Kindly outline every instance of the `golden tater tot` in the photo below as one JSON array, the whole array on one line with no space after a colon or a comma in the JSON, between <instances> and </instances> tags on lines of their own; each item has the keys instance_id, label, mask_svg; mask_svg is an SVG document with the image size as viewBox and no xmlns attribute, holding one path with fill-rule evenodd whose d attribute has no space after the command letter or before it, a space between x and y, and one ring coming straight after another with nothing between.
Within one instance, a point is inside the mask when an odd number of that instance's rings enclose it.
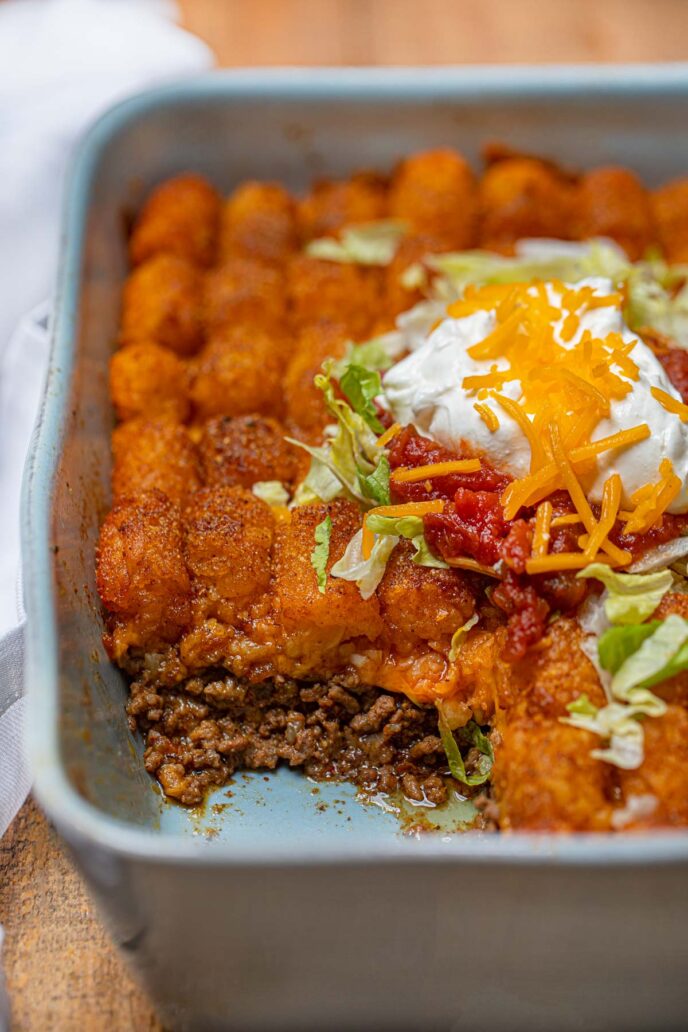
<instances>
[{"instance_id":1,"label":"golden tater tot","mask_svg":"<svg viewBox=\"0 0 688 1032\"><path fill-rule=\"evenodd\" d=\"M262 329L237 329L213 337L191 364L191 382L190 395L194 405L197 419L202 421L215 416L237 416L255 413L279 417L283 408L282 387L282 374L286 358L287 343Z\"/></svg>"},{"instance_id":2,"label":"golden tater tot","mask_svg":"<svg viewBox=\"0 0 688 1032\"><path fill-rule=\"evenodd\" d=\"M347 328L341 324L324 320L305 327L299 335L293 355L287 367L284 379L284 397L287 419L290 427L297 427L307 439L318 436L324 427L331 419L324 404L322 391L315 386L314 379L326 358L341 358L347 348Z\"/></svg>"},{"instance_id":3,"label":"golden tater tot","mask_svg":"<svg viewBox=\"0 0 688 1032\"><path fill-rule=\"evenodd\" d=\"M567 715L566 705L585 692L595 705L603 706L606 700L595 669L580 649L581 631L577 623L569 619L559 619L553 625L540 647L512 670L513 680L510 692L516 703L500 725L501 744L497 750L493 779L495 797L500 809L500 827L507 830L602 830L608 827L611 814L609 803L611 788L609 765L590 757L591 750L599 746L599 739L591 733L562 724L558 718Z\"/></svg>"},{"instance_id":4,"label":"golden tater tot","mask_svg":"<svg viewBox=\"0 0 688 1032\"><path fill-rule=\"evenodd\" d=\"M407 310L423 299L424 295L420 289L413 287L405 287L402 281L403 275L410 267L419 264L426 255L447 251L447 246L443 241L433 237L423 236L408 236L401 241L394 257L385 270L385 307L386 315L391 318Z\"/></svg>"},{"instance_id":5,"label":"golden tater tot","mask_svg":"<svg viewBox=\"0 0 688 1032\"><path fill-rule=\"evenodd\" d=\"M120 621L120 625L110 641L111 648L120 656L130 645L151 650L162 645L176 641L189 621L191 586L182 554L182 539L179 509L161 492L154 491L134 499L121 499L107 516L101 528L97 553L97 587L103 603Z\"/></svg>"},{"instance_id":6,"label":"golden tater tot","mask_svg":"<svg viewBox=\"0 0 688 1032\"><path fill-rule=\"evenodd\" d=\"M117 351L111 359L110 368L110 391L117 415L122 421L139 416L164 417L181 423L186 419L190 409L187 370L185 363L168 349L150 341L132 344Z\"/></svg>"},{"instance_id":7,"label":"golden tater tot","mask_svg":"<svg viewBox=\"0 0 688 1032\"><path fill-rule=\"evenodd\" d=\"M112 477L112 488L115 499L122 497L133 497L157 488L175 503L182 504L186 497L200 486L197 454L185 426L165 420L150 420L144 417L120 424L113 433L112 442L114 461Z\"/></svg>"},{"instance_id":8,"label":"golden tater tot","mask_svg":"<svg viewBox=\"0 0 688 1032\"><path fill-rule=\"evenodd\" d=\"M222 211L219 250L221 264L235 257L252 259L273 264L282 264L298 245L298 233L295 201L283 187L274 183L247 182L241 185L224 204Z\"/></svg>"},{"instance_id":9,"label":"golden tater tot","mask_svg":"<svg viewBox=\"0 0 688 1032\"><path fill-rule=\"evenodd\" d=\"M377 590L381 613L387 630L401 652L409 652L421 640L439 642L445 637L449 637L471 617L474 611L474 596L465 577L459 571L423 567L413 563L414 547L409 541L398 544L387 563L384 576Z\"/></svg>"},{"instance_id":10,"label":"golden tater tot","mask_svg":"<svg viewBox=\"0 0 688 1032\"><path fill-rule=\"evenodd\" d=\"M208 266L214 260L220 207L220 200L218 194L207 180L200 175L186 174L168 180L156 188L147 199L136 221L130 238L129 253L132 264L137 265L156 254L165 253L175 254L201 266Z\"/></svg>"},{"instance_id":11,"label":"golden tater tot","mask_svg":"<svg viewBox=\"0 0 688 1032\"><path fill-rule=\"evenodd\" d=\"M619 777L625 806L628 810L628 828L644 828L666 826L680 826L688 824L688 711L681 706L671 705L664 716L646 719L643 723L645 751L645 759L637 770L620 770ZM640 811L632 817L633 800L640 804Z\"/></svg>"},{"instance_id":12,"label":"golden tater tot","mask_svg":"<svg viewBox=\"0 0 688 1032\"><path fill-rule=\"evenodd\" d=\"M390 191L390 215L405 221L414 233L431 236L444 241L447 250L470 248L475 242L476 198L474 177L469 165L458 153L449 149L439 149L414 155L402 161L394 174Z\"/></svg>"},{"instance_id":13,"label":"golden tater tot","mask_svg":"<svg viewBox=\"0 0 688 1032\"><path fill-rule=\"evenodd\" d=\"M381 304L381 274L379 269L357 265L317 259L301 254L292 259L288 268L288 289L294 323L298 328L323 319L344 324L348 334L353 340L362 340L366 338L379 315Z\"/></svg>"},{"instance_id":14,"label":"golden tater tot","mask_svg":"<svg viewBox=\"0 0 688 1032\"><path fill-rule=\"evenodd\" d=\"M270 507L242 487L207 487L196 493L183 511L184 551L188 567L194 579L207 587L215 588L221 597L234 600L248 601L260 594L268 587L271 575L270 555L273 541L274 522Z\"/></svg>"},{"instance_id":15,"label":"golden tater tot","mask_svg":"<svg viewBox=\"0 0 688 1032\"><path fill-rule=\"evenodd\" d=\"M385 218L387 209L387 185L384 177L371 173L359 173L344 181L323 181L315 184L310 194L299 203L298 213L301 235L306 240L332 235L344 226L375 221Z\"/></svg>"},{"instance_id":16,"label":"golden tater tot","mask_svg":"<svg viewBox=\"0 0 688 1032\"><path fill-rule=\"evenodd\" d=\"M651 201L659 242L667 259L672 262L688 262L688 178L683 178L669 183L654 192L651 196Z\"/></svg>"},{"instance_id":17,"label":"golden tater tot","mask_svg":"<svg viewBox=\"0 0 688 1032\"><path fill-rule=\"evenodd\" d=\"M529 654L524 662L513 667L514 697L519 700L523 712L529 715L556 718L567 715L566 706L582 693L586 693L595 705L602 706L606 702L596 670L580 649L582 634L576 621L566 618L560 618L553 623L538 649ZM571 678L571 664L575 662L576 678Z\"/></svg>"},{"instance_id":18,"label":"golden tater tot","mask_svg":"<svg viewBox=\"0 0 688 1032\"><path fill-rule=\"evenodd\" d=\"M248 488L258 481L278 480L287 486L293 483L302 465L297 448L286 441L284 428L274 419L253 414L236 417L222 416L209 420L204 424L198 447L204 480L210 486L240 486Z\"/></svg>"},{"instance_id":19,"label":"golden tater tot","mask_svg":"<svg viewBox=\"0 0 688 1032\"><path fill-rule=\"evenodd\" d=\"M276 541L276 590L281 618L285 631L301 632L303 645L325 642L332 645L359 636L374 639L381 630L378 602L374 596L365 602L355 584L328 576L324 594L319 591L311 556L315 543L315 529L329 515L332 524L327 571L341 557L349 541L361 524L361 516L356 504L340 499L328 504L302 506L292 510L290 522L279 529Z\"/></svg>"},{"instance_id":20,"label":"golden tater tot","mask_svg":"<svg viewBox=\"0 0 688 1032\"><path fill-rule=\"evenodd\" d=\"M124 288L120 338L123 343L142 340L156 342L181 355L193 354L202 344L203 336L200 301L201 297L201 277L197 267L178 255L161 253L138 266L127 279Z\"/></svg>"},{"instance_id":21,"label":"golden tater tot","mask_svg":"<svg viewBox=\"0 0 688 1032\"><path fill-rule=\"evenodd\" d=\"M609 829L611 812L608 800L609 782L609 766L591 757L589 752L599 746L599 739L592 733L567 726L552 718L520 716L510 722L501 732L501 744L497 747L492 779L494 795L498 805L500 828L507 831L599 831Z\"/></svg>"},{"instance_id":22,"label":"golden tater tot","mask_svg":"<svg viewBox=\"0 0 688 1032\"><path fill-rule=\"evenodd\" d=\"M222 265L208 273L205 284L203 307L205 323L209 334L238 325L250 324L255 327L283 327L287 321L284 279L279 270L256 260L245 258L231 258Z\"/></svg>"},{"instance_id":23,"label":"golden tater tot","mask_svg":"<svg viewBox=\"0 0 688 1032\"><path fill-rule=\"evenodd\" d=\"M618 243L632 260L640 259L655 238L655 228L649 194L636 175L628 169L607 167L591 171L582 176L577 192L576 205L577 236L581 239L596 237L607 237Z\"/></svg>"},{"instance_id":24,"label":"golden tater tot","mask_svg":"<svg viewBox=\"0 0 688 1032\"><path fill-rule=\"evenodd\" d=\"M480 246L487 249L508 250L521 238L536 237L570 238L573 232L572 221L573 192L570 182L549 163L526 157L513 157L494 163L485 172L479 184L480 230Z\"/></svg>"}]
</instances>

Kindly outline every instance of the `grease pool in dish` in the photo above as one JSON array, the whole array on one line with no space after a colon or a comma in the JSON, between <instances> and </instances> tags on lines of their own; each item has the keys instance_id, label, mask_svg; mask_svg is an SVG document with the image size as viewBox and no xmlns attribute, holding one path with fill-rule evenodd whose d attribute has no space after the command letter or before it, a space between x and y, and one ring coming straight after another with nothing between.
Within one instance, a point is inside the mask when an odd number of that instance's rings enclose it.
<instances>
[{"instance_id":1,"label":"grease pool in dish","mask_svg":"<svg viewBox=\"0 0 688 1032\"><path fill-rule=\"evenodd\" d=\"M688 306L682 261L688 258L688 180L649 193L630 171L610 167L576 175L545 161L491 148L480 177L452 150L413 155L387 176L362 172L343 182L321 182L299 201L277 184L244 183L224 202L200 176L183 175L154 190L133 227L118 349L111 363L111 391L119 423L113 435L113 507L100 532L97 584L107 612L106 645L131 679L128 716L146 735L145 763L168 796L192 805L239 769L292 764L314 777L337 777L434 807L459 794L472 802L473 826L534 830L618 830L688 823L688 642L686 446L688 435Z\"/></svg>"}]
</instances>

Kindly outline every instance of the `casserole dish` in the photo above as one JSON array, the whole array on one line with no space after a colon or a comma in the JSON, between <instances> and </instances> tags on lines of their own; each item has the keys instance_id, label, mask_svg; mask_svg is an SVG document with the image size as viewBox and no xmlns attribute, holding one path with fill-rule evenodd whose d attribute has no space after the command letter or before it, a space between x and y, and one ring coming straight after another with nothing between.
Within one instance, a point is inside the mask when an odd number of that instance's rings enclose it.
<instances>
[{"instance_id":1,"label":"casserole dish","mask_svg":"<svg viewBox=\"0 0 688 1032\"><path fill-rule=\"evenodd\" d=\"M359 166L386 168L407 151L454 142L473 160L482 141L494 138L574 164L624 163L652 185L686 170L684 148L675 130L688 102L688 70L678 67L601 70L229 73L146 93L113 109L90 131L77 156L68 190L64 249L50 373L25 482L23 526L29 636L27 674L31 703L29 741L38 797L74 854L118 944L152 995L164 1023L172 1028L302 1029L323 1027L428 1028L680 1028L688 993L685 987L688 839L683 833L642 837L402 836L394 814L360 804L346 785L312 785L287 771L240 777L228 795L218 791L200 818L163 802L147 778L124 717L125 684L101 647L101 616L93 582L93 549L108 499L110 413L106 372L126 263L122 220L156 181L193 166L225 191L247 176L277 179L296 190L314 175L342 175Z\"/></svg>"}]
</instances>

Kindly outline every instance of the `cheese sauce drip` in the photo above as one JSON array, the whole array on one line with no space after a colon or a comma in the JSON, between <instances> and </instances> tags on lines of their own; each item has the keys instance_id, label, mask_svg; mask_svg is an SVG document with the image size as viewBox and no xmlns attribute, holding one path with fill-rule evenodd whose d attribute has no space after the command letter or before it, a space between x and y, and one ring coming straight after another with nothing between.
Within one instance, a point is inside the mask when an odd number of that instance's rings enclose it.
<instances>
[{"instance_id":1,"label":"cheese sauce drip","mask_svg":"<svg viewBox=\"0 0 688 1032\"><path fill-rule=\"evenodd\" d=\"M512 474L520 483L502 500L512 517L520 504L536 504L563 484L552 473L558 456L572 458L572 466L588 500L601 505L605 494L620 487L620 502L629 530L643 530L661 511L688 512L688 411L654 354L623 322L622 299L608 279L590 278L571 285L558 282L469 288L462 300L450 306L449 314L414 352L391 368L384 377L384 393L397 423L413 423L419 431L447 447L485 455L498 468ZM612 437L618 443L595 454L594 443Z\"/></svg>"}]
</instances>

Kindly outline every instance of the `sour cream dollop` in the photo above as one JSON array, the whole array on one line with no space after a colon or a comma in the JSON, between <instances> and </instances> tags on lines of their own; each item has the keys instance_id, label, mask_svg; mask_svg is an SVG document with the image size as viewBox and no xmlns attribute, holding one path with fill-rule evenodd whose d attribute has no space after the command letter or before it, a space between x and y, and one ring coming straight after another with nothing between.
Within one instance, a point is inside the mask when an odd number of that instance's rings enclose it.
<instances>
[{"instance_id":1,"label":"sour cream dollop","mask_svg":"<svg viewBox=\"0 0 688 1032\"><path fill-rule=\"evenodd\" d=\"M415 351L386 371L384 382L385 397L397 423L414 425L419 432L448 448L459 449L464 441L475 453L484 455L498 468L520 479L529 473L531 453L528 440L516 422L494 400L482 400L498 417L499 428L491 431L475 407L477 396L461 386L465 377L489 372L496 365L501 370L509 364L499 360L478 360L468 355L468 349L485 339L496 327L496 316L492 311L480 310L463 318L445 318ZM554 325L554 338L564 347L573 348L588 329L594 338L604 338L611 333L620 333L625 344L633 344L631 357L638 369L638 380L631 379L617 366L612 370L632 387L623 398L611 400L609 416L599 421L591 436L592 442L646 422L651 436L636 444L604 453L597 458L597 474L588 486L588 497L594 502L601 502L604 482L612 473L619 473L623 487L623 501L626 506L635 490L658 480L660 461L668 458L682 483L681 492L669 507L670 513L688 512L688 427L677 414L668 411L652 396L651 387L659 388L680 402L681 398L653 352L626 325L619 305L589 309L580 314L578 329L569 342L562 341L561 330L566 314L560 307L561 297L553 284L546 284L549 301L562 315ZM614 290L611 280L596 277L583 280L571 287L591 286L597 296L609 296ZM518 402L522 393L520 380L511 380L499 392Z\"/></svg>"}]
</instances>

